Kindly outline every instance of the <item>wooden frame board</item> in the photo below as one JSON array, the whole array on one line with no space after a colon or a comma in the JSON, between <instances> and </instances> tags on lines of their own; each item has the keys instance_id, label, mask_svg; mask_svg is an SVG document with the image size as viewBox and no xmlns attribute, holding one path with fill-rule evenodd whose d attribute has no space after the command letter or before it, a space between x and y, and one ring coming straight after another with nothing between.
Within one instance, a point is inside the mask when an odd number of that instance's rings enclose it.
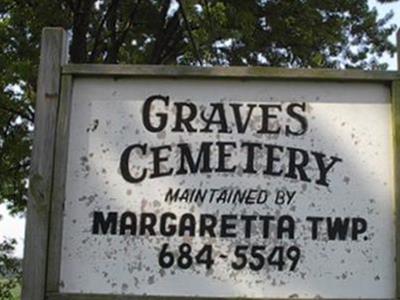
<instances>
[{"instance_id":1,"label":"wooden frame board","mask_svg":"<svg viewBox=\"0 0 400 300\"><path fill-rule=\"evenodd\" d=\"M400 72L372 71L361 71L351 70L345 71L306 69L287 70L289 69L249 67L213 68L154 66L108 65L82 65L66 64L61 67L63 60L59 60L60 73L55 78L59 78L61 83L54 95L57 95L56 132L50 135L54 137L52 141L47 141L54 149L54 163L50 166L46 176L50 178L50 183L51 196L48 200L48 209L37 218L45 226L37 227L31 216L37 209L28 207L27 238L27 244L25 252L23 299L40 300L48 299L53 300L104 300L115 299L122 300L145 299L189 299L185 297L152 297L125 295L97 295L63 294L59 293L60 258L61 252L63 204L64 204L69 125L72 91L75 78L96 77L167 78L189 78L194 79L215 78L227 80L233 79L250 80L293 80L313 82L374 82L383 84L390 88L393 119L395 166L395 200L396 230L400 225L399 216L400 202L400 194L398 182L400 181L400 166L398 154L400 150ZM29 243L37 235L48 237L43 242L47 245L33 250ZM45 268L39 274L32 276L38 257L46 257ZM396 298L400 300L400 264L397 260L397 287ZM43 138L43 131L38 131L35 136L35 148L41 148L37 145ZM400 258L400 237L396 233L396 256ZM31 183L38 184L36 172L31 176ZM44 45L48 42L50 34L44 31ZM33 156L34 160L33 164L42 162ZM34 200L38 192L34 192L30 199ZM57 31L61 38L65 34L61 31ZM53 45L60 47L59 41ZM39 88L43 82L42 78L39 82ZM202 299L214 299L212 298L198 298ZM39 118L47 119L38 115Z\"/></svg>"}]
</instances>

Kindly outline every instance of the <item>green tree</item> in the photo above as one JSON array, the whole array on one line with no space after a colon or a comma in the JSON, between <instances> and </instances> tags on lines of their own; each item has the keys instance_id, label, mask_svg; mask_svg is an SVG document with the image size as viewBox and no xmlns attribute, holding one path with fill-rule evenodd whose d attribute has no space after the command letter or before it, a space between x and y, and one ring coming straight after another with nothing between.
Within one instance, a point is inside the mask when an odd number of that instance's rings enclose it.
<instances>
[{"instance_id":1,"label":"green tree","mask_svg":"<svg viewBox=\"0 0 400 300\"><path fill-rule=\"evenodd\" d=\"M34 117L34 106L39 54L39 44L41 31L44 26L60 26L68 30L70 41L70 61L74 63L182 64L210 66L215 65L258 65L288 67L385 69L387 65L379 63L379 57L386 53L394 54L395 48L388 38L396 28L388 23L392 13L379 20L376 10L369 8L366 0L249 0L245 1L229 0L41 0L0 0L0 43L2 47L0 60L0 203L6 203L11 213L23 212L27 200L26 191L29 168ZM380 0L381 3L394 1Z\"/></svg>"},{"instance_id":2,"label":"green tree","mask_svg":"<svg viewBox=\"0 0 400 300\"><path fill-rule=\"evenodd\" d=\"M145 0L0 0L0 41L3 49L0 58L0 203L6 203L12 213L23 211L27 200L26 194L27 176L29 171L37 71L38 67L40 34L44 26L60 26L68 30L70 39L70 61L76 63L180 64L203 65L258 65L288 67L317 67L342 68L385 69L385 65L379 63L379 57L384 53L393 53L396 47L387 39L396 28L387 25L392 13L379 20L375 9L370 9L366 0L293 0L289 1L277 0L262 1L212 0Z\"/></svg>"},{"instance_id":3,"label":"green tree","mask_svg":"<svg viewBox=\"0 0 400 300\"><path fill-rule=\"evenodd\" d=\"M3 47L0 59L0 203L6 203L12 213L23 211L27 200L26 194L27 176L29 171L37 71L38 67L40 34L44 26L60 26L68 30L70 39L70 61L76 63L180 64L203 65L258 65L288 67L313 67L377 69L384 69L387 65L379 63L379 57L384 53L394 54L395 48L388 38L396 28L388 25L392 13L379 20L375 9L370 9L366 0L249 0L245 1L229 0L74 0L0 0L0 43Z\"/></svg>"},{"instance_id":4,"label":"green tree","mask_svg":"<svg viewBox=\"0 0 400 300\"><path fill-rule=\"evenodd\" d=\"M19 286L19 282L21 278L21 260L12 256L16 244L16 240L6 240L0 243L0 300L9 300L14 299L15 293Z\"/></svg>"},{"instance_id":5,"label":"green tree","mask_svg":"<svg viewBox=\"0 0 400 300\"><path fill-rule=\"evenodd\" d=\"M392 14L378 20L377 11L368 7L367 0L217 0L16 0L0 0L0 44L2 48L0 55L0 203L6 203L11 213L23 212L26 205L34 115L36 79L38 68L40 33L44 26L60 26L68 30L70 41L70 61L76 63L180 64L201 65L258 65L288 67L313 67L377 69L385 69L386 65L379 63L379 57L385 53L393 54L396 48L387 40L396 28L388 23ZM7 243L0 247L3 261L8 261L13 244ZM394 1L380 0L381 3Z\"/></svg>"}]
</instances>

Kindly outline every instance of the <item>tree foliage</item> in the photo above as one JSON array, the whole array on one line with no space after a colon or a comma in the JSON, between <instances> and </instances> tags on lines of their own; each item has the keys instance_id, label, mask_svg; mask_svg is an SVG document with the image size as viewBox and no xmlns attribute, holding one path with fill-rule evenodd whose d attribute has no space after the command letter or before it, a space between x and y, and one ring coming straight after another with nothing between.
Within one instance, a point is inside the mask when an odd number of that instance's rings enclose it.
<instances>
[{"instance_id":1,"label":"tree foliage","mask_svg":"<svg viewBox=\"0 0 400 300\"><path fill-rule=\"evenodd\" d=\"M7 240L0 243L0 300L9 300L14 299L14 291L19 287L21 278L21 260L12 256L16 244L16 240Z\"/></svg>"},{"instance_id":2,"label":"tree foliage","mask_svg":"<svg viewBox=\"0 0 400 300\"><path fill-rule=\"evenodd\" d=\"M70 61L76 63L180 64L201 65L258 65L288 67L310 67L384 69L385 65L379 63L379 57L385 53L394 53L395 47L387 39L396 28L387 24L392 14L378 20L377 10L368 7L367 0L249 0L243 1L229 0L41 0L0 0L0 42L3 46L0 58L0 203L7 203L12 213L23 211L26 204L27 175L29 171L37 71L38 67L40 34L44 26L60 26L68 30L70 41Z\"/></svg>"},{"instance_id":3,"label":"tree foliage","mask_svg":"<svg viewBox=\"0 0 400 300\"><path fill-rule=\"evenodd\" d=\"M2 48L0 55L0 204L6 203L11 213L18 213L24 211L27 199L27 190L34 117L36 78L38 70L40 37L42 28L48 26L60 26L68 31L70 42L70 61L75 63L181 64L200 65L258 65L288 67L308 67L384 69L386 65L379 63L379 57L385 53L393 54L396 48L387 40L396 28L389 25L391 13L379 20L376 10L368 7L368 0L140 0L0 0L0 44ZM12 288L17 285L20 274L18 262L11 257L16 241L6 241L0 244L0 275L14 274L9 280L0 282L0 299L10 299ZM381 4L397 0L380 0Z\"/></svg>"}]
</instances>

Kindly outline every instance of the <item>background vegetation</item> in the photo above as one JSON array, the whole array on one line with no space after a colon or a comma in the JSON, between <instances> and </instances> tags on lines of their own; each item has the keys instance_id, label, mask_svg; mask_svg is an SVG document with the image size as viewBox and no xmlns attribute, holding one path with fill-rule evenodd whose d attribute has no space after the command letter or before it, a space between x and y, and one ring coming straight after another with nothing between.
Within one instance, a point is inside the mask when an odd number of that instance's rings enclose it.
<instances>
[{"instance_id":1,"label":"background vegetation","mask_svg":"<svg viewBox=\"0 0 400 300\"><path fill-rule=\"evenodd\" d=\"M383 53L394 54L395 48L388 38L396 28L388 25L391 13L379 20L376 10L369 8L366 0L178 0L0 0L0 82L0 204L5 202L11 214L24 212L26 204L35 103L36 79L38 68L40 33L44 26L59 26L68 30L70 42L70 61L76 63L180 64L204 66L221 65L256 65L284 67L386 69L386 65L378 62ZM18 279L19 269L11 257L14 242L6 242L0 245L0 276L7 276L13 280L0 281L0 299L10 299L10 292ZM396 1L380 0L382 4Z\"/></svg>"}]
</instances>

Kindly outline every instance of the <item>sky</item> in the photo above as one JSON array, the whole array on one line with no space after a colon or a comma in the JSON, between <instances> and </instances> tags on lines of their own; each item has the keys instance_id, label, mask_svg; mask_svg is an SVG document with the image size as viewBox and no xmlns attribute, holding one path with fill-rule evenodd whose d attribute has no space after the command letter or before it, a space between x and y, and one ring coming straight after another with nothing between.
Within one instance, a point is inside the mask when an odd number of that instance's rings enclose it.
<instances>
[{"instance_id":1,"label":"sky","mask_svg":"<svg viewBox=\"0 0 400 300\"><path fill-rule=\"evenodd\" d=\"M16 250L14 254L18 257L23 257L23 241L25 225L25 219L21 216L12 217L8 215L7 210L5 205L0 205L0 214L2 217L0 220L0 242L7 238L13 238L17 240L17 245ZM400 28L400 1L395 3L379 4L374 0L368 0L370 7L377 7L379 16L382 17L386 14L392 10L395 14L390 23L395 24ZM389 70L397 70L396 56L391 57L387 55L382 58L382 61L389 63ZM396 42L395 33L391 37L392 42Z\"/></svg>"},{"instance_id":2,"label":"sky","mask_svg":"<svg viewBox=\"0 0 400 300\"><path fill-rule=\"evenodd\" d=\"M376 7L378 11L379 17L382 17L388 13L392 10L394 13L394 15L390 22L392 24L396 24L398 28L399 26L400 28L400 1L393 3L380 4L376 2L378 1L373 0L369 0L368 2L370 7ZM385 55L382 59L382 61L387 62L389 65L389 70L397 70L396 56L390 57L389 55ZM395 32L391 37L391 40L394 44L396 41L396 36Z\"/></svg>"}]
</instances>

